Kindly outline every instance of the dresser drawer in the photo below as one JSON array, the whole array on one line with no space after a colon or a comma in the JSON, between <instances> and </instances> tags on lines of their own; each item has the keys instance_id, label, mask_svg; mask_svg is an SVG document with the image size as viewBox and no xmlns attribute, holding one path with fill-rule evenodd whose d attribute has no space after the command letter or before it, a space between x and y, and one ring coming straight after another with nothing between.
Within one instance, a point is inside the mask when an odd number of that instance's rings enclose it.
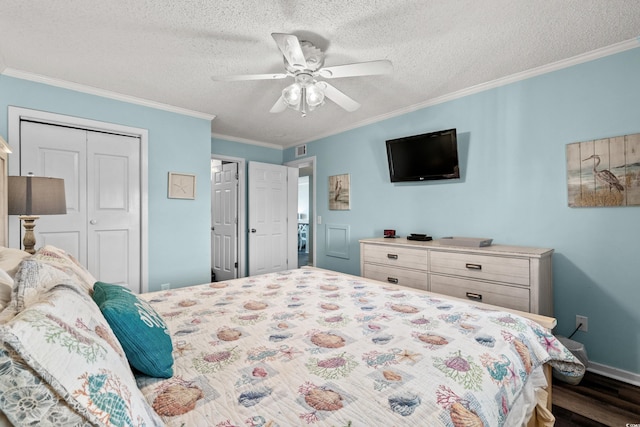
<instances>
[{"instance_id":1,"label":"dresser drawer","mask_svg":"<svg viewBox=\"0 0 640 427\"><path fill-rule=\"evenodd\" d=\"M430 279L430 290L433 292L447 295L469 300L505 307L526 312L530 311L529 303L530 301L529 290L525 288L488 283L455 277L432 274Z\"/></svg>"},{"instance_id":2,"label":"dresser drawer","mask_svg":"<svg viewBox=\"0 0 640 427\"><path fill-rule=\"evenodd\" d=\"M462 253L431 251L431 271L435 273L447 274L461 276L469 278L487 280L525 286L529 286L530 278L529 259L501 257L483 255L467 253Z\"/></svg>"},{"instance_id":3,"label":"dresser drawer","mask_svg":"<svg viewBox=\"0 0 640 427\"><path fill-rule=\"evenodd\" d=\"M374 263L397 267L416 269L427 271L427 250L406 248L394 246L368 245L364 245L364 252L362 255L365 263Z\"/></svg>"},{"instance_id":4,"label":"dresser drawer","mask_svg":"<svg viewBox=\"0 0 640 427\"><path fill-rule=\"evenodd\" d=\"M423 271L407 270L400 268L378 265L365 263L364 266L363 276L367 278L372 279L391 284L410 287L424 290L428 290L428 276L427 272Z\"/></svg>"}]
</instances>

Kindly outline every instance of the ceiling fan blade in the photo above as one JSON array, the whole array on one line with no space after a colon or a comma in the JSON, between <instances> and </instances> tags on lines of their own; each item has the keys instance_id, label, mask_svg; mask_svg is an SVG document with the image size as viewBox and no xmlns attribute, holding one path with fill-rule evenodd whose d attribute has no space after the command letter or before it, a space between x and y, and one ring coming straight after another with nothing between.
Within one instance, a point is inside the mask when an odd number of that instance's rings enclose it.
<instances>
[{"instance_id":1,"label":"ceiling fan blade","mask_svg":"<svg viewBox=\"0 0 640 427\"><path fill-rule=\"evenodd\" d=\"M356 76L388 74L393 71L392 63L388 60L377 60L375 61L365 62L327 67L320 69L317 73L324 78L336 78Z\"/></svg>"},{"instance_id":2,"label":"ceiling fan blade","mask_svg":"<svg viewBox=\"0 0 640 427\"><path fill-rule=\"evenodd\" d=\"M280 96L280 97L273 106L270 110L271 113L279 113L284 111L287 107L287 105L284 100L283 96Z\"/></svg>"},{"instance_id":3,"label":"ceiling fan blade","mask_svg":"<svg viewBox=\"0 0 640 427\"><path fill-rule=\"evenodd\" d=\"M279 33L271 33L272 36L286 59L291 66L297 69L307 69L307 64L299 40L295 35Z\"/></svg>"},{"instance_id":4,"label":"ceiling fan blade","mask_svg":"<svg viewBox=\"0 0 640 427\"><path fill-rule=\"evenodd\" d=\"M262 74L240 75L218 76L211 76L212 80L217 81L235 81L258 80L266 80L281 79L286 78L289 74L279 73L275 73L271 74Z\"/></svg>"},{"instance_id":5,"label":"ceiling fan blade","mask_svg":"<svg viewBox=\"0 0 640 427\"><path fill-rule=\"evenodd\" d=\"M317 84L323 89L325 96L347 111L352 112L360 108L361 104L360 104L333 86L326 82L318 82Z\"/></svg>"}]
</instances>

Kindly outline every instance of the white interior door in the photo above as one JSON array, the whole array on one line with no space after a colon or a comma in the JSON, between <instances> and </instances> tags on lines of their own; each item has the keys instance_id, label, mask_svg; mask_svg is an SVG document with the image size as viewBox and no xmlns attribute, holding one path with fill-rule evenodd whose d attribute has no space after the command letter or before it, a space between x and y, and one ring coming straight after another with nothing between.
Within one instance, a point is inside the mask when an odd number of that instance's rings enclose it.
<instances>
[{"instance_id":1,"label":"white interior door","mask_svg":"<svg viewBox=\"0 0 640 427\"><path fill-rule=\"evenodd\" d=\"M211 264L217 282L237 278L237 240L238 214L237 209L238 203L238 163L224 163L212 168L211 198L212 202L211 221L211 249L212 257Z\"/></svg>"},{"instance_id":2,"label":"white interior door","mask_svg":"<svg viewBox=\"0 0 640 427\"><path fill-rule=\"evenodd\" d=\"M21 121L20 150L21 175L32 172L37 176L59 177L65 179L65 194L68 214L43 216L36 222L36 239L38 247L49 244L59 247L76 257L99 280L125 285L137 292L141 291L140 268L141 263L140 238L140 142L139 138L26 121Z\"/></svg>"},{"instance_id":3,"label":"white interior door","mask_svg":"<svg viewBox=\"0 0 640 427\"><path fill-rule=\"evenodd\" d=\"M279 271L297 267L297 189L298 169L278 165L255 162L249 162L249 220L248 224L249 256L249 276Z\"/></svg>"}]
</instances>

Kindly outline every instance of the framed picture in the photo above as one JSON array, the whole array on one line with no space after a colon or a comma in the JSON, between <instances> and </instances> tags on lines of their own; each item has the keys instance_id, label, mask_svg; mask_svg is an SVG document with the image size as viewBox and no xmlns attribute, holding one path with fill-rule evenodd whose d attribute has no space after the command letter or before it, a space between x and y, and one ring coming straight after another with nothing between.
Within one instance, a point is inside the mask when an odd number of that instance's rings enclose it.
<instances>
[{"instance_id":1,"label":"framed picture","mask_svg":"<svg viewBox=\"0 0 640 427\"><path fill-rule=\"evenodd\" d=\"M568 203L570 207L623 206L640 206L640 135L639 133L574 143L566 145L567 171Z\"/></svg>"},{"instance_id":2,"label":"framed picture","mask_svg":"<svg viewBox=\"0 0 640 427\"><path fill-rule=\"evenodd\" d=\"M350 174L343 174L341 175L329 176L329 210L350 210Z\"/></svg>"},{"instance_id":3,"label":"framed picture","mask_svg":"<svg viewBox=\"0 0 640 427\"><path fill-rule=\"evenodd\" d=\"M196 191L196 176L192 174L169 172L168 175L168 198L181 199L195 199Z\"/></svg>"}]
</instances>

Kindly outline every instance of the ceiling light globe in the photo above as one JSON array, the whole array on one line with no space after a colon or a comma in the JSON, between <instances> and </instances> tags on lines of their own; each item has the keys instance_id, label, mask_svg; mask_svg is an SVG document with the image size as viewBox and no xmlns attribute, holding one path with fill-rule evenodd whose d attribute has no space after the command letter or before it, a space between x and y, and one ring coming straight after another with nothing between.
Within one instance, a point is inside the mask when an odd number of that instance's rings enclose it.
<instances>
[{"instance_id":1,"label":"ceiling light globe","mask_svg":"<svg viewBox=\"0 0 640 427\"><path fill-rule=\"evenodd\" d=\"M307 104L311 107L315 107L321 105L324 100L324 92L316 85L312 85L307 88L306 93L306 100Z\"/></svg>"},{"instance_id":2,"label":"ceiling light globe","mask_svg":"<svg viewBox=\"0 0 640 427\"><path fill-rule=\"evenodd\" d=\"M295 83L285 88L282 92L282 96L285 102L290 106L294 107L300 104L301 96L301 86Z\"/></svg>"}]
</instances>

